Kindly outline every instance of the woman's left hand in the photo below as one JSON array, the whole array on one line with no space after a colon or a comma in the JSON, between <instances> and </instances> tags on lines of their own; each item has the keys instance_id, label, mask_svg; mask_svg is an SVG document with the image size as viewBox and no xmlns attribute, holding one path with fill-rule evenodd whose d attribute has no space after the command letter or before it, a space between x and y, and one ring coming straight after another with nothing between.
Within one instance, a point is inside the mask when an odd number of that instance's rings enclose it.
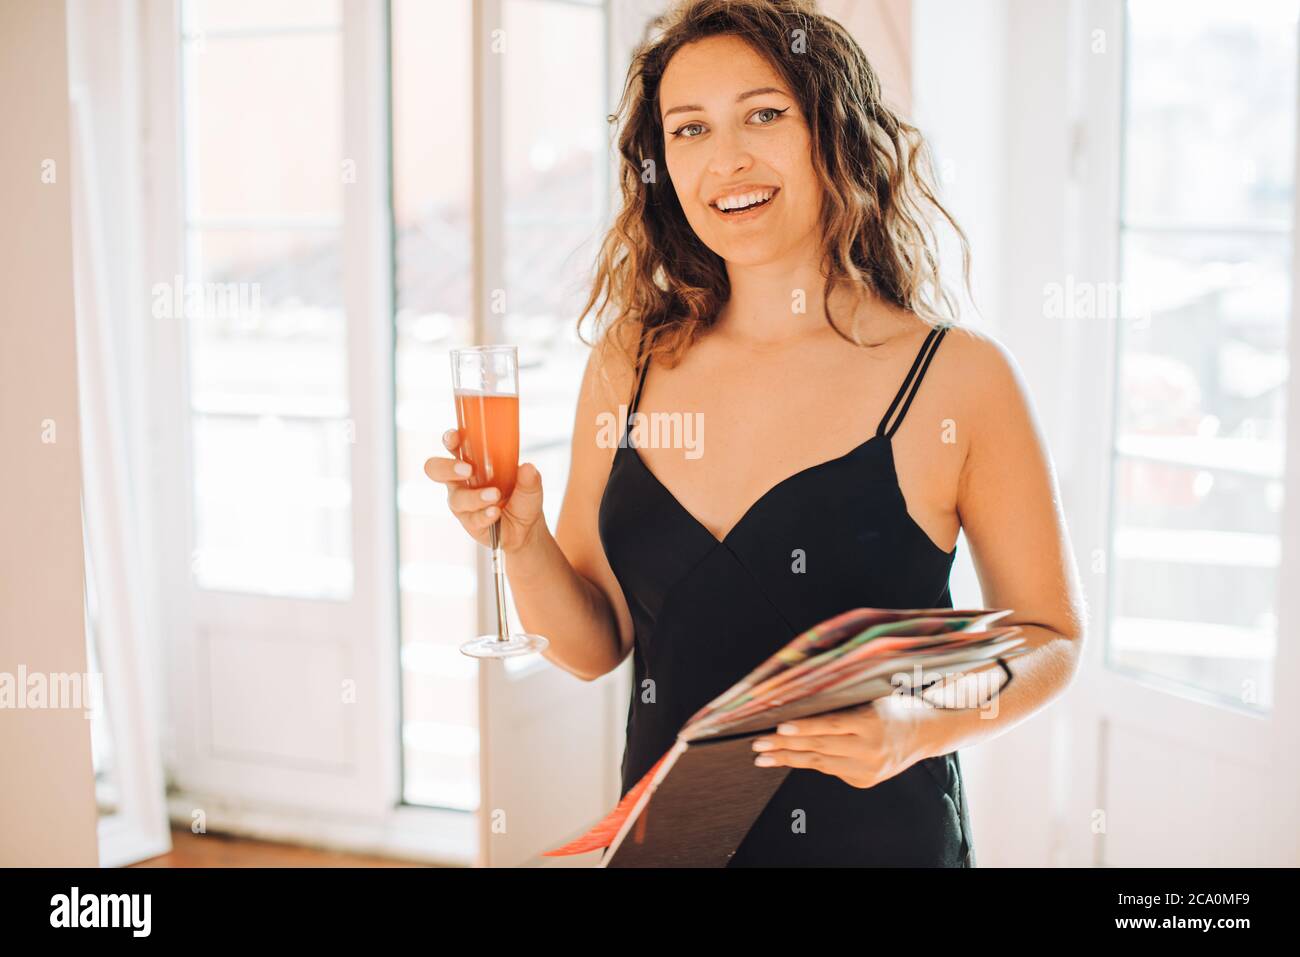
<instances>
[{"instance_id":1,"label":"woman's left hand","mask_svg":"<svg viewBox=\"0 0 1300 957\"><path fill-rule=\"evenodd\" d=\"M906 695L891 694L865 705L822 715L794 719L778 726L777 733L756 739L753 744L757 765L810 768L838 777L854 787L869 788L900 773L921 759L945 752L940 745L936 718L944 712Z\"/></svg>"}]
</instances>

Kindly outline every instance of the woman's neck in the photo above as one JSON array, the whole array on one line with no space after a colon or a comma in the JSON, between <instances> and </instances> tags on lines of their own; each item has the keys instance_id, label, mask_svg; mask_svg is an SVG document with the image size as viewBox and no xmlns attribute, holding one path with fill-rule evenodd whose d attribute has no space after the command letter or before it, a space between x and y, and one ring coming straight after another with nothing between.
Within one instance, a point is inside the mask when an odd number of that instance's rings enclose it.
<instances>
[{"instance_id":1,"label":"woman's neck","mask_svg":"<svg viewBox=\"0 0 1300 957\"><path fill-rule=\"evenodd\" d=\"M828 334L837 335L826 320L825 279L816 262L805 261L794 263L768 263L758 266L727 265L730 284L730 298L721 308L712 332L734 342L759 347L778 346ZM846 335L851 335L855 317L868 324L872 317L887 318L890 310L863 290L839 284L830 291L830 312L837 327Z\"/></svg>"}]
</instances>

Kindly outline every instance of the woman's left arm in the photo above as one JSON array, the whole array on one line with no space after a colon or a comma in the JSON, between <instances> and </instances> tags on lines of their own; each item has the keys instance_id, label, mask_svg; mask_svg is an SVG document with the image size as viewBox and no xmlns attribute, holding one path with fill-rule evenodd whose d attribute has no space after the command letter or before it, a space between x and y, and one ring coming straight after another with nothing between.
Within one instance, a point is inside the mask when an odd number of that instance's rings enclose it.
<instances>
[{"instance_id":1,"label":"woman's left arm","mask_svg":"<svg viewBox=\"0 0 1300 957\"><path fill-rule=\"evenodd\" d=\"M1046 706L1068 688L1081 662L1086 613L1049 453L1024 380L1014 357L996 340L978 335L968 346L973 361L961 363L971 399L965 424L970 434L961 471L956 505L984 596L984 607L1013 609L997 626L1016 624L1029 650L1006 661L1015 679L986 706L958 709L915 707L906 696L891 696L861 707L792 721L755 743L758 764L816 768L860 787L870 787L924 758L938 756L998 736ZM991 676L988 671L959 680L955 689L967 700L983 701L979 679Z\"/></svg>"},{"instance_id":2,"label":"woman's left arm","mask_svg":"<svg viewBox=\"0 0 1300 957\"><path fill-rule=\"evenodd\" d=\"M1013 356L993 339L972 343L982 355L978 413L968 425L971 434L958 488L957 507L987 608L1013 608L1012 614L995 625L1018 625L1029 651L1006 662L1015 678L988 708L935 711L917 727L923 757L936 756L997 736L1034 714L1064 692L1079 668L1084 640L1086 612L1051 459L1023 377Z\"/></svg>"}]
</instances>

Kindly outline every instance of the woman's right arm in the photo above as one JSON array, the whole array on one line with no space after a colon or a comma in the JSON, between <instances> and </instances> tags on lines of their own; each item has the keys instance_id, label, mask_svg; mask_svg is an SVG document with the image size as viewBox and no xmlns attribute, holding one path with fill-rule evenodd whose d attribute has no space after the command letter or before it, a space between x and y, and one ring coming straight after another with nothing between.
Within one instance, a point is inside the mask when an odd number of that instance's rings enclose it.
<instances>
[{"instance_id":1,"label":"woman's right arm","mask_svg":"<svg viewBox=\"0 0 1300 957\"><path fill-rule=\"evenodd\" d=\"M549 531L542 509L541 475L531 463L521 463L512 499L505 503L502 528L502 547L514 603L524 630L550 639L544 657L583 680L593 680L616 668L632 648L633 626L622 591L606 559L598 530L598 511L615 450L598 446L600 414L607 411L617 419L619 387L631 387L631 370L610 370L608 388L599 368L601 350L592 349L580 388L571 445L570 473L554 535ZM483 545L493 516L489 511L496 503L481 502L480 489L456 488L466 480L454 474L455 459L430 459L424 468L429 477L449 485L449 505L468 532ZM445 444L452 451L459 445L454 429Z\"/></svg>"}]
</instances>

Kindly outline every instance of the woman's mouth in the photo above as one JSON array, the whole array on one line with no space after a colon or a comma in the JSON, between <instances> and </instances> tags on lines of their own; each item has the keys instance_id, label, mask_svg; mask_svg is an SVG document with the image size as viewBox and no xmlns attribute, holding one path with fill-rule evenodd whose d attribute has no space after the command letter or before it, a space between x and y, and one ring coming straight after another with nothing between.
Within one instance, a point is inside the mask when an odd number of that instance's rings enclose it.
<instances>
[{"instance_id":1,"label":"woman's mouth","mask_svg":"<svg viewBox=\"0 0 1300 957\"><path fill-rule=\"evenodd\" d=\"M753 218L760 214L774 200L780 188L772 187L754 190L748 193L724 197L709 204L720 217L732 220Z\"/></svg>"}]
</instances>

